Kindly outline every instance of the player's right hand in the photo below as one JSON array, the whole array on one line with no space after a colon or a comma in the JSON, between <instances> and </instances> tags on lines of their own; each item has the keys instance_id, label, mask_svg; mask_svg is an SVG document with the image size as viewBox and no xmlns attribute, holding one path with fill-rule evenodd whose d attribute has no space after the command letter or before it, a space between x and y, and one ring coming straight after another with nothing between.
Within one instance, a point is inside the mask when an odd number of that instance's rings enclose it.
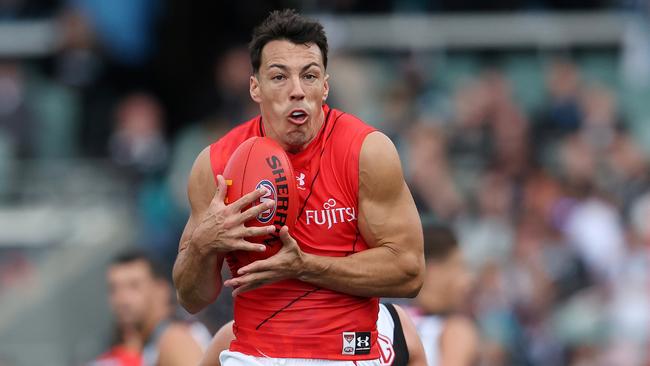
<instances>
[{"instance_id":1,"label":"player's right hand","mask_svg":"<svg viewBox=\"0 0 650 366\"><path fill-rule=\"evenodd\" d=\"M275 202L271 200L251 207L241 212L244 208L255 202L266 193L264 188L257 189L243 196L236 201L229 204L225 203L227 188L224 176L218 175L217 180L217 190L208 208L200 219L200 223L195 229L192 234L191 242L195 243L201 253L206 254L217 252L225 253L236 250L253 251L266 251L266 245L251 243L244 239L248 237L263 236L274 232L276 228L272 225L260 227L256 226L246 227L244 223L256 217L264 211L274 206Z\"/></svg>"}]
</instances>

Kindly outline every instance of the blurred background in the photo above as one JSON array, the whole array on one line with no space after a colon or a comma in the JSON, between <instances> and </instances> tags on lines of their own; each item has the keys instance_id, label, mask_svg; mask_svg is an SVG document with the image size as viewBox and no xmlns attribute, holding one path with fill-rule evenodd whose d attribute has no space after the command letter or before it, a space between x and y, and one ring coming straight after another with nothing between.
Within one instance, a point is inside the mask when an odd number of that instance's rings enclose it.
<instances>
[{"instance_id":1,"label":"blurred background","mask_svg":"<svg viewBox=\"0 0 650 366\"><path fill-rule=\"evenodd\" d=\"M292 7L323 21L330 41L331 106L353 113L387 133L399 148L406 177L424 220L452 224L477 280L466 310L476 319L481 335L481 365L648 365L650 288L648 280L650 237L650 2L641 0L373 0L335 0L206 2L174 0L0 0L0 366L83 365L108 347L112 320L106 301L105 264L124 248L139 247L151 252L171 269L180 235L188 215L186 180L193 161L200 150L233 126L258 114L248 95L249 62L246 47L252 28L274 8ZM231 317L231 298L227 294L198 317L213 331Z\"/></svg>"}]
</instances>

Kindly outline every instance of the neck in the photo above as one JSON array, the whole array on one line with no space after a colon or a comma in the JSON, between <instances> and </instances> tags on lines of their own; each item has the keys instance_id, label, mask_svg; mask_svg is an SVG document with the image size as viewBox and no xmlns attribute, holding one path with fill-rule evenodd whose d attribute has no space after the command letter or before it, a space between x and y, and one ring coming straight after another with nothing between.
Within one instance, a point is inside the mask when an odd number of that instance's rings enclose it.
<instances>
[{"instance_id":1,"label":"neck","mask_svg":"<svg viewBox=\"0 0 650 366\"><path fill-rule=\"evenodd\" d=\"M129 350L138 351L142 348L143 340L138 332L133 328L128 328L124 329L122 336L123 336L122 345Z\"/></svg>"}]
</instances>

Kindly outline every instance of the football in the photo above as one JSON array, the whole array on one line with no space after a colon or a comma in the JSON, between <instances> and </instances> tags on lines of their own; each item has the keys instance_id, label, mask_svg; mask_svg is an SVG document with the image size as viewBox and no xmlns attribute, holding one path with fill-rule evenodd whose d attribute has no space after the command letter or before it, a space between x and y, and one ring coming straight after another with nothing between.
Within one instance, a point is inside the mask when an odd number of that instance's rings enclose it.
<instances>
[{"instance_id":1,"label":"football","mask_svg":"<svg viewBox=\"0 0 650 366\"><path fill-rule=\"evenodd\" d=\"M223 174L227 184L226 204L234 202L248 193L262 187L267 188L267 193L252 204L255 205L271 200L275 201L274 207L263 212L253 219L246 222L245 226L260 226L275 225L276 232L265 236L245 238L251 242L266 244L267 249L263 252L237 251L229 253L226 258L233 277L237 276L236 272L240 268L256 260L264 259L278 252L282 245L279 235L279 230L285 225L289 227L290 233L293 229L298 215L298 196L294 173L291 163L285 151L277 142L267 137L252 137L244 142L234 151L226 165ZM242 212L250 207L243 208Z\"/></svg>"}]
</instances>

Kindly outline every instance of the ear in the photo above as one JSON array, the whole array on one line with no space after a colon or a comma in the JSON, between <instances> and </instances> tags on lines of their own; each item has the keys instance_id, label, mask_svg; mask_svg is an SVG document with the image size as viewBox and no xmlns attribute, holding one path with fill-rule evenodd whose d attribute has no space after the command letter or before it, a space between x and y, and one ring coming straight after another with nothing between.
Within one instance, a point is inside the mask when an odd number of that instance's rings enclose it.
<instances>
[{"instance_id":1,"label":"ear","mask_svg":"<svg viewBox=\"0 0 650 366\"><path fill-rule=\"evenodd\" d=\"M329 84L328 82L329 78L329 74L326 74L324 78L324 91L323 98L322 102L325 103L329 93Z\"/></svg>"},{"instance_id":2,"label":"ear","mask_svg":"<svg viewBox=\"0 0 650 366\"><path fill-rule=\"evenodd\" d=\"M254 74L250 76L250 85L249 89L250 95L253 101L257 103L261 103L260 86L256 74Z\"/></svg>"}]
</instances>

